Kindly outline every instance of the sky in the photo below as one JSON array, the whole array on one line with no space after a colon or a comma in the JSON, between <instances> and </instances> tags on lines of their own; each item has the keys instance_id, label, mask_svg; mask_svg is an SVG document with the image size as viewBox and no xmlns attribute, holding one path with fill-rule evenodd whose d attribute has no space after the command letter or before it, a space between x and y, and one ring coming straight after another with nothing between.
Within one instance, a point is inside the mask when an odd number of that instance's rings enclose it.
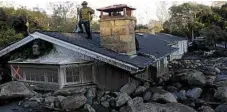
<instances>
[{"instance_id":1,"label":"sky","mask_svg":"<svg viewBox=\"0 0 227 112\"><path fill-rule=\"evenodd\" d=\"M149 20L158 20L156 12L157 7L160 2L158 1L160 0L86 0L91 8L95 9L111 5L116 4L126 4L135 8L136 8L136 11L134 11L134 15L135 15L137 19L139 24L143 24L148 23ZM25 6L30 9L31 9L34 7L38 7L42 8L46 10L48 14L52 14L51 13L49 5L50 2L69 1L76 2L79 4L81 4L83 0L0 0L0 2L6 2L12 4L17 7L17 6L22 5L20 6ZM179 4L187 1L183 0L182 0L175 2L169 0L165 2L167 2L168 6L166 7L170 7L174 3L175 3ZM201 3L207 5L211 5L212 1L198 0L194 2ZM100 15L98 14L100 13L96 12L96 16Z\"/></svg>"}]
</instances>

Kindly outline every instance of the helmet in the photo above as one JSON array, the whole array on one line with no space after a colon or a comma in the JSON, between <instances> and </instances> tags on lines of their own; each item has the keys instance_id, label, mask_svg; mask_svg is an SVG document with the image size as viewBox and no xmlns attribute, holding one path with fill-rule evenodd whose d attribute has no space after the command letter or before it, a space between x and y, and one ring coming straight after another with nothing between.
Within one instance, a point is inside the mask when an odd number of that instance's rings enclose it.
<instances>
[{"instance_id":1,"label":"helmet","mask_svg":"<svg viewBox=\"0 0 227 112\"><path fill-rule=\"evenodd\" d=\"M88 5L88 4L85 0L84 2L83 0L82 5Z\"/></svg>"}]
</instances>

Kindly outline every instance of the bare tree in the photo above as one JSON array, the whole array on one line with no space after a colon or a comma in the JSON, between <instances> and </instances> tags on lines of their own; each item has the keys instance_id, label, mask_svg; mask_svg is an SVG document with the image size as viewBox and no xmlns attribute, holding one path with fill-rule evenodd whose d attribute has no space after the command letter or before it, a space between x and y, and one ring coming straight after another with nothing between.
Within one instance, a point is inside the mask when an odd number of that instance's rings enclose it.
<instances>
[{"instance_id":1,"label":"bare tree","mask_svg":"<svg viewBox=\"0 0 227 112\"><path fill-rule=\"evenodd\" d=\"M170 15L169 17L169 13L167 5L168 5L166 1L159 1L156 9L156 14L159 20L162 24L169 19Z\"/></svg>"},{"instance_id":2,"label":"bare tree","mask_svg":"<svg viewBox=\"0 0 227 112\"><path fill-rule=\"evenodd\" d=\"M213 1L212 4L213 7L220 7L225 4L227 3L227 1Z\"/></svg>"},{"instance_id":3,"label":"bare tree","mask_svg":"<svg viewBox=\"0 0 227 112\"><path fill-rule=\"evenodd\" d=\"M78 11L77 13L77 8L79 8L79 4L78 6L77 2L71 2L67 1L65 2L56 2L48 4L50 5L50 7L51 11L52 9L53 14L50 21L50 30L63 31L68 31L66 32L72 31L77 23L77 18L76 18Z\"/></svg>"}]
</instances>

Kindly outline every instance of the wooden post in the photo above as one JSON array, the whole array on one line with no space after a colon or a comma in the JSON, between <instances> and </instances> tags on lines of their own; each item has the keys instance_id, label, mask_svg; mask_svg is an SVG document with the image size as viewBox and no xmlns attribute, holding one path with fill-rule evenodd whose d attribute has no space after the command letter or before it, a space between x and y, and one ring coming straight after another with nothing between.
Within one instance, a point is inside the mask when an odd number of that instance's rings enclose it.
<instances>
[{"instance_id":1,"label":"wooden post","mask_svg":"<svg viewBox=\"0 0 227 112\"><path fill-rule=\"evenodd\" d=\"M103 17L103 11L101 11L100 19L101 18Z\"/></svg>"},{"instance_id":2,"label":"wooden post","mask_svg":"<svg viewBox=\"0 0 227 112\"><path fill-rule=\"evenodd\" d=\"M127 16L127 12L126 8L123 8L123 15L126 16Z\"/></svg>"},{"instance_id":3,"label":"wooden post","mask_svg":"<svg viewBox=\"0 0 227 112\"><path fill-rule=\"evenodd\" d=\"M66 72L65 71L63 67L59 67L58 71L59 69L58 74L58 79L59 87L62 88L64 87L65 83Z\"/></svg>"}]
</instances>

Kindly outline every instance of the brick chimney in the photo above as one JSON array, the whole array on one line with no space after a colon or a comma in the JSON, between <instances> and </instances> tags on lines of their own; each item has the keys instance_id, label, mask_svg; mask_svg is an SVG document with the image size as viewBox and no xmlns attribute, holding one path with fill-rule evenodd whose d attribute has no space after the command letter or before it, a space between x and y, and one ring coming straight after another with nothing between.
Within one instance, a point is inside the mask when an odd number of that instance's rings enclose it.
<instances>
[{"instance_id":1,"label":"brick chimney","mask_svg":"<svg viewBox=\"0 0 227 112\"><path fill-rule=\"evenodd\" d=\"M123 4L119 4L119 5L108 6L108 7L97 9L97 10L101 12L100 19L100 29L101 43L104 48L120 53L126 54L128 55L132 55L136 54L135 35L135 30L134 32L136 18L132 16L132 11L136 9Z\"/></svg>"}]
</instances>

